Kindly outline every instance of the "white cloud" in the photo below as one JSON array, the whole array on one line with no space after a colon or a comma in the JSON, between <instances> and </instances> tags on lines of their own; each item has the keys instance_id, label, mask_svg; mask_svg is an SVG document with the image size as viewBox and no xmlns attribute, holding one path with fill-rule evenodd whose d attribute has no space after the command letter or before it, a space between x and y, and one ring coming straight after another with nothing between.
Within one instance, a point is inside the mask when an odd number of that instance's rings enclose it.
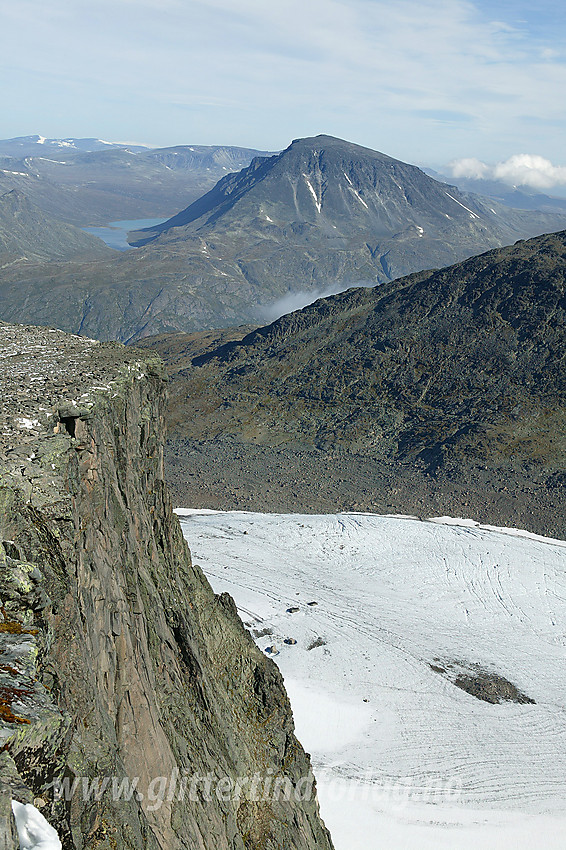
<instances>
[{"instance_id":1,"label":"white cloud","mask_svg":"<svg viewBox=\"0 0 566 850\"><path fill-rule=\"evenodd\" d=\"M260 307L258 312L262 321L272 322L284 315L302 309L320 299L341 293L349 289L358 287L371 288L376 285L374 281L359 281L347 283L335 283L326 287L308 291L301 291L291 292L271 303Z\"/></svg>"},{"instance_id":2,"label":"white cloud","mask_svg":"<svg viewBox=\"0 0 566 850\"><path fill-rule=\"evenodd\" d=\"M461 177L475 179L489 179L492 175L492 169L486 164L475 158L463 158L453 161L449 165L451 176L457 178Z\"/></svg>"},{"instance_id":3,"label":"white cloud","mask_svg":"<svg viewBox=\"0 0 566 850\"><path fill-rule=\"evenodd\" d=\"M494 178L518 185L523 185L541 189L566 184L566 167L553 165L549 160L541 156L525 154L517 154L505 161L496 165L494 169Z\"/></svg>"},{"instance_id":4,"label":"white cloud","mask_svg":"<svg viewBox=\"0 0 566 850\"><path fill-rule=\"evenodd\" d=\"M475 179L488 179L499 180L510 185L526 186L537 189L549 189L557 186L566 185L566 167L554 165L551 161L539 155L527 154L515 154L506 160L491 166L474 158L466 158L453 161L449 165L451 176L456 178L461 177Z\"/></svg>"}]
</instances>

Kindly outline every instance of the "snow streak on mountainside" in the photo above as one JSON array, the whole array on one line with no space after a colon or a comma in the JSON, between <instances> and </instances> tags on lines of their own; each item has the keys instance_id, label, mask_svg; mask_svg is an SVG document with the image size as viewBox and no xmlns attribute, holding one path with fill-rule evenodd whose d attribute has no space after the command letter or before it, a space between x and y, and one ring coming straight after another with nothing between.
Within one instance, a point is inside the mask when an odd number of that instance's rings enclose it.
<instances>
[{"instance_id":1,"label":"snow streak on mountainside","mask_svg":"<svg viewBox=\"0 0 566 850\"><path fill-rule=\"evenodd\" d=\"M185 535L217 592L229 591L235 598L243 618L264 651L275 652L293 704L299 739L312 753L319 782L322 813L339 850L471 850L479 845L491 848L563 848L566 819L566 543L531 538L467 524L449 525L396 517L355 514L315 516L180 511Z\"/></svg>"}]
</instances>

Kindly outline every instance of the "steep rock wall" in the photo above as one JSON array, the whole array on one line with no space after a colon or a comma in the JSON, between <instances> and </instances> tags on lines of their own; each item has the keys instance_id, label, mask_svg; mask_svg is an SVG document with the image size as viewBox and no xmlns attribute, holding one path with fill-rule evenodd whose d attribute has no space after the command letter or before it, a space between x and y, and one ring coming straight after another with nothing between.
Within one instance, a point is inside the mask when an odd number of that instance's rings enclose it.
<instances>
[{"instance_id":1,"label":"steep rock wall","mask_svg":"<svg viewBox=\"0 0 566 850\"><path fill-rule=\"evenodd\" d=\"M65 848L149 848L153 850L256 850L332 848L310 788L310 762L295 738L289 703L277 667L258 651L242 625L230 596L215 596L200 569L193 564L164 487L162 463L164 380L159 361L139 352L42 329L0 324L0 370L3 397L0 424L0 827L7 848L12 840L7 798L33 801L57 828ZM139 782L130 799L117 799L111 784L124 780ZM111 783L99 797L84 792L84 780ZM277 777L291 799L271 792ZM63 780L73 790L61 796L52 787ZM242 778L239 792L232 784Z\"/></svg>"}]
</instances>

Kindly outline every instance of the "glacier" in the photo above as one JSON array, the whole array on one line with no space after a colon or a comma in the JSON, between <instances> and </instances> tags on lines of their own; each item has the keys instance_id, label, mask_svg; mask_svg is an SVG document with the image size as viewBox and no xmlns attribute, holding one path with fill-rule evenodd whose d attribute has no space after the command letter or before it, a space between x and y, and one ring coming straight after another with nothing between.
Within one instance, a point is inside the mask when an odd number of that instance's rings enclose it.
<instances>
[{"instance_id":1,"label":"glacier","mask_svg":"<svg viewBox=\"0 0 566 850\"><path fill-rule=\"evenodd\" d=\"M534 847L564 848L566 815L566 542L536 537L517 530L483 527L471 521L445 518L422 522L419 518L350 513L331 515L283 515L178 509L184 535L216 592L230 592L247 627L262 650L275 647L292 705L299 739L313 757L322 815L333 836L336 850L413 850L475 850L479 842L495 850L530 850ZM483 701L455 683L473 675L501 677L529 701Z\"/></svg>"}]
</instances>

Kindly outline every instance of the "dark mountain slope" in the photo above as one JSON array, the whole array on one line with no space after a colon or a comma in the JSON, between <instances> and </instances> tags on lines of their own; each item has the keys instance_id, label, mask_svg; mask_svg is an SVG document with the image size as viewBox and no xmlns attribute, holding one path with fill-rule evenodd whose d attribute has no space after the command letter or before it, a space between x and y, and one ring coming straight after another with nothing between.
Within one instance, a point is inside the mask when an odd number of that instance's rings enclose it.
<instances>
[{"instance_id":1,"label":"dark mountain slope","mask_svg":"<svg viewBox=\"0 0 566 850\"><path fill-rule=\"evenodd\" d=\"M194 472L194 458L183 457L183 444L236 445L242 468L254 466L242 454L257 458L258 446L310 453L305 463L318 455L316 481L332 490L337 469L358 467L365 493L352 484L351 497L359 506L478 514L491 521L514 521L547 533L565 534L563 514L556 508L564 498L566 447L566 330L566 231L495 250L440 271L416 274L372 290L356 289L321 301L195 359L190 367L182 358L180 337L173 337L178 352L169 357L173 381L170 409L173 473L180 488L184 470ZM306 493L295 483L294 492L304 508ZM397 485L404 489L402 498L391 497ZM506 489L513 503L499 504ZM158 341L157 346L167 357L167 346Z\"/></svg>"},{"instance_id":2,"label":"dark mountain slope","mask_svg":"<svg viewBox=\"0 0 566 850\"><path fill-rule=\"evenodd\" d=\"M525 225L529 218L521 215L499 221L495 212L485 204L485 199L474 196L470 199L454 188L431 178L418 168L378 152L326 135L293 141L290 147L277 156L256 159L239 173L228 175L205 196L139 240L144 243L155 234L164 233L172 239L181 238L184 234L172 228L187 227L186 233L200 233L215 224L215 234L227 232L244 224L259 227L261 223L302 222L331 237L359 237L364 232L370 232L374 239L391 237L413 228L406 237L428 240L465 226L461 239L485 239L485 229L507 237L511 230ZM306 228L304 238L314 235Z\"/></svg>"},{"instance_id":3,"label":"dark mountain slope","mask_svg":"<svg viewBox=\"0 0 566 850\"><path fill-rule=\"evenodd\" d=\"M0 264L21 259L28 260L37 259L42 260L80 258L84 259L106 257L114 254L100 240L68 224L47 216L30 202L26 195L16 189L0 196Z\"/></svg>"},{"instance_id":4,"label":"dark mountain slope","mask_svg":"<svg viewBox=\"0 0 566 850\"><path fill-rule=\"evenodd\" d=\"M379 283L419 269L443 266L487 248L515 241L518 237L566 226L565 217L505 209L437 182L418 169L373 151L327 136L296 141L279 156L255 159L247 169L222 179L213 190L163 226L160 232L142 234L137 244L147 243L107 262L85 264L81 267L28 265L4 275L0 289L0 317L10 321L32 321L99 338L133 341L158 332L211 328L250 323L261 324L290 293L333 291L362 282Z\"/></svg>"}]
</instances>

